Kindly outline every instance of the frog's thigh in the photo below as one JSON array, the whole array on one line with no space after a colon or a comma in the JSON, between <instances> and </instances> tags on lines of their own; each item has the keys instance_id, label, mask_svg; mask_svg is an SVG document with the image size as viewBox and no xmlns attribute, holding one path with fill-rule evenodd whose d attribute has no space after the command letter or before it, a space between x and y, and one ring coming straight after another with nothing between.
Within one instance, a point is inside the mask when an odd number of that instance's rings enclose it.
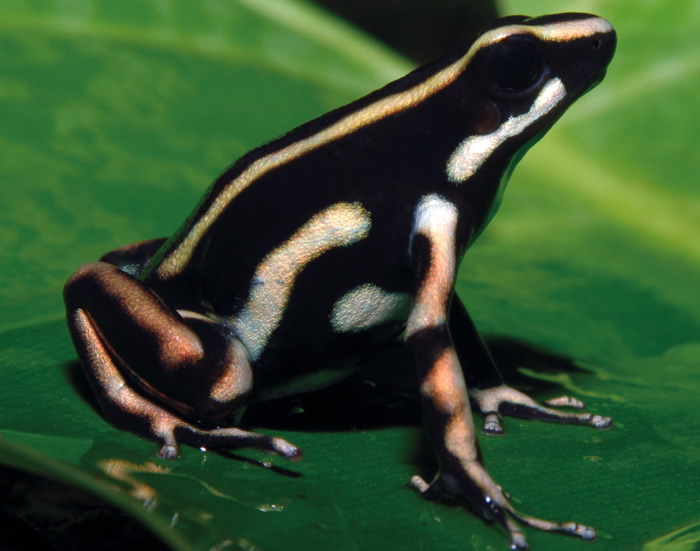
<instances>
[{"instance_id":1,"label":"frog's thigh","mask_svg":"<svg viewBox=\"0 0 700 551\"><path fill-rule=\"evenodd\" d=\"M79 269L67 283L64 293L68 310L69 328L89 381L99 398L105 414L114 424L160 441L163 445L161 454L168 457L177 456L177 439L198 446L254 447L295 459L301 454L298 449L282 440L235 429L201 430L148 399L145 391L130 388L131 377L125 377L123 372L129 372L143 382L143 387L174 410L198 418L208 417L214 419L232 411L242 404L251 388L252 378L245 351L237 341L225 337L216 326L202 319L184 319L164 306L152 293L135 279L109 263L97 262Z\"/></svg>"},{"instance_id":2,"label":"frog's thigh","mask_svg":"<svg viewBox=\"0 0 700 551\"><path fill-rule=\"evenodd\" d=\"M89 356L95 347L103 348L120 369L142 383L142 387L175 410L195 419L214 422L229 415L233 409L241 405L252 385L252 376L245 351L239 343L201 315L184 318L166 306L147 288L134 278L108 263L96 262L80 269L68 282L65 291L73 337L88 370L95 368L96 362Z\"/></svg>"}]
</instances>

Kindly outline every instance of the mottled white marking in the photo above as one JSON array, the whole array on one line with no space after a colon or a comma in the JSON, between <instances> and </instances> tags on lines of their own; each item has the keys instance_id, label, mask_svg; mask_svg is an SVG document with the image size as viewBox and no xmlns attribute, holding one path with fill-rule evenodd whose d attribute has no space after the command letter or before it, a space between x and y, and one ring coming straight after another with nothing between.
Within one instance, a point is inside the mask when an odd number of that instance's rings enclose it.
<instances>
[{"instance_id":1,"label":"mottled white marking","mask_svg":"<svg viewBox=\"0 0 700 551\"><path fill-rule=\"evenodd\" d=\"M244 308L232 322L238 336L247 348L251 361L255 361L260 355L274 329L278 326L283 314L296 279L307 264L325 252L336 247L347 246L367 237L371 225L369 213L358 203L337 203L314 216L284 243L266 256L257 269L253 279L253 284Z\"/></svg>"},{"instance_id":2,"label":"mottled white marking","mask_svg":"<svg viewBox=\"0 0 700 551\"><path fill-rule=\"evenodd\" d=\"M419 288L407 323L406 336L409 337L419 330L445 323L448 300L451 294L456 270L456 260L455 242L458 214L456 206L439 195L433 194L422 197L415 211L411 242L416 235L424 235L430 242L429 265Z\"/></svg>"},{"instance_id":3,"label":"mottled white marking","mask_svg":"<svg viewBox=\"0 0 700 551\"><path fill-rule=\"evenodd\" d=\"M566 95L566 89L559 78L553 78L546 83L533 103L529 111L518 116L510 118L500 125L498 129L490 134L471 136L462 141L449 158L447 166L447 174L450 181L456 183L461 183L473 176L494 151L507 140L520 134L532 124L551 111Z\"/></svg>"},{"instance_id":4,"label":"mottled white marking","mask_svg":"<svg viewBox=\"0 0 700 551\"><path fill-rule=\"evenodd\" d=\"M389 292L375 285L368 283L349 291L334 304L330 318L333 329L339 333L361 331L388 322L406 320L410 310L410 298L408 294L404 293Z\"/></svg>"}]
</instances>

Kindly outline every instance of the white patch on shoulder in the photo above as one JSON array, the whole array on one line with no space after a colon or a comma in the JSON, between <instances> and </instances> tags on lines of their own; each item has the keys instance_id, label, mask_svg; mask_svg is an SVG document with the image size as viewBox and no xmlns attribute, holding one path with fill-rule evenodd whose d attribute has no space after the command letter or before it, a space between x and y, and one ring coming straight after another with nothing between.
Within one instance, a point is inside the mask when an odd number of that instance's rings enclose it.
<instances>
[{"instance_id":1,"label":"white patch on shoulder","mask_svg":"<svg viewBox=\"0 0 700 551\"><path fill-rule=\"evenodd\" d=\"M358 332L388 322L405 320L410 312L411 307L410 296L406 293L389 292L373 284L366 283L350 291L344 295L334 304L330 318L331 324L334 330L339 333L352 332Z\"/></svg>"},{"instance_id":2,"label":"white patch on shoulder","mask_svg":"<svg viewBox=\"0 0 700 551\"><path fill-rule=\"evenodd\" d=\"M440 230L454 231L458 215L457 208L454 204L438 194L431 194L423 196L418 204L414 213L414 223L412 231L412 235L423 233L429 236Z\"/></svg>"},{"instance_id":3,"label":"white patch on shoulder","mask_svg":"<svg viewBox=\"0 0 700 551\"><path fill-rule=\"evenodd\" d=\"M449 298L451 294L457 267L456 247L456 234L459 214L456 205L437 194L431 194L423 197L416 208L410 246L416 235L421 235L428 239L430 247L427 269L419 286L410 316L407 321L406 335L409 337L420 329L445 323Z\"/></svg>"},{"instance_id":4,"label":"white patch on shoulder","mask_svg":"<svg viewBox=\"0 0 700 551\"><path fill-rule=\"evenodd\" d=\"M367 237L371 226L370 214L360 203L337 203L315 215L286 241L267 255L259 265L253 277L250 293L243 309L231 322L238 336L247 348L251 361L255 361L263 351L272 333L278 326L281 320L297 277L308 263L333 248L347 246Z\"/></svg>"},{"instance_id":5,"label":"white patch on shoulder","mask_svg":"<svg viewBox=\"0 0 700 551\"><path fill-rule=\"evenodd\" d=\"M566 90L560 78L553 78L546 83L533 103L529 111L518 116L510 118L500 125L498 129L489 134L483 135L471 136L463 140L448 160L446 171L449 180L454 183L462 183L472 177L497 148L507 140L516 136L522 132L533 123L552 110L566 95Z\"/></svg>"}]
</instances>

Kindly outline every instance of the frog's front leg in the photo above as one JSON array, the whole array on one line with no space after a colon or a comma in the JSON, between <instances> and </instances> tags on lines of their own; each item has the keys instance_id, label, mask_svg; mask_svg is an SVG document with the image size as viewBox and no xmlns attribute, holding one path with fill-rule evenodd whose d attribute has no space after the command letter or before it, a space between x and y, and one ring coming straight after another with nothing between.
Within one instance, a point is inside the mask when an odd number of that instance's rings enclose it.
<instances>
[{"instance_id":1,"label":"frog's front leg","mask_svg":"<svg viewBox=\"0 0 700 551\"><path fill-rule=\"evenodd\" d=\"M417 278L414 305L408 320L405 335L406 344L414 351L420 387L420 395L425 425L438 457L441 470L430 484L417 475L412 478L410 486L426 497L434 497L446 493L464 498L486 518L496 520L509 531L512 549L526 549L528 544L516 521L547 531L555 531L590 539L595 537L594 529L575 523L557 523L526 516L517 512L483 466L476 438L464 375L450 333L448 318L458 259L456 237L458 222L458 211L454 204L437 195L430 195L423 198L416 210L411 245L411 257L416 269Z\"/></svg>"},{"instance_id":2,"label":"frog's front leg","mask_svg":"<svg viewBox=\"0 0 700 551\"><path fill-rule=\"evenodd\" d=\"M112 263L100 261L83 266L69 279L64 290L70 332L85 372L108 420L120 427L161 442L160 455L166 458L177 458L180 441L195 446L218 448L252 447L291 459L301 458L301 450L282 439L232 428L218 428L218 424L228 420L235 411L243 406L252 387L252 374L245 349L237 339L199 313L170 310L150 289ZM123 260L129 251L122 250L102 258ZM217 428L206 429L194 424L200 421ZM137 246L133 256L137 264L141 252Z\"/></svg>"},{"instance_id":3,"label":"frog's front leg","mask_svg":"<svg viewBox=\"0 0 700 551\"><path fill-rule=\"evenodd\" d=\"M612 427L612 418L590 413L563 412L552 407L566 407L579 410L585 407L581 401L574 397L562 396L548 400L542 406L523 393L505 384L487 348L459 297L455 296L450 309L449 324L459 359L468 384L470 397L484 418L484 432L492 434L500 434L504 432L501 419L502 414L521 418L573 424L585 424L601 430Z\"/></svg>"}]
</instances>

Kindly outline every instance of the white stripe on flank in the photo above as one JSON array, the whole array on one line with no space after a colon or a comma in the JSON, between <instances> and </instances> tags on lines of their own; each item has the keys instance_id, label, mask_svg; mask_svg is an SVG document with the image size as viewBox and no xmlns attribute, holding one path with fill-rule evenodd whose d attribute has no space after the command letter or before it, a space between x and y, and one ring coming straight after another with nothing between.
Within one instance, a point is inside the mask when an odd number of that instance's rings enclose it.
<instances>
[{"instance_id":1,"label":"white stripe on flank","mask_svg":"<svg viewBox=\"0 0 700 551\"><path fill-rule=\"evenodd\" d=\"M566 90L560 79L554 78L545 84L529 111L518 116L510 118L503 123L492 134L471 136L462 141L449 158L446 170L449 180L454 183L461 183L471 178L495 150L507 140L518 135L533 123L552 110L566 95Z\"/></svg>"},{"instance_id":2,"label":"white stripe on flank","mask_svg":"<svg viewBox=\"0 0 700 551\"><path fill-rule=\"evenodd\" d=\"M337 203L314 216L284 243L268 254L258 267L254 276L249 296L243 309L232 322L238 336L248 351L251 361L256 361L264 349L272 333L280 323L297 277L309 262L333 248L349 245L367 237L371 224L369 212L358 203Z\"/></svg>"}]
</instances>

